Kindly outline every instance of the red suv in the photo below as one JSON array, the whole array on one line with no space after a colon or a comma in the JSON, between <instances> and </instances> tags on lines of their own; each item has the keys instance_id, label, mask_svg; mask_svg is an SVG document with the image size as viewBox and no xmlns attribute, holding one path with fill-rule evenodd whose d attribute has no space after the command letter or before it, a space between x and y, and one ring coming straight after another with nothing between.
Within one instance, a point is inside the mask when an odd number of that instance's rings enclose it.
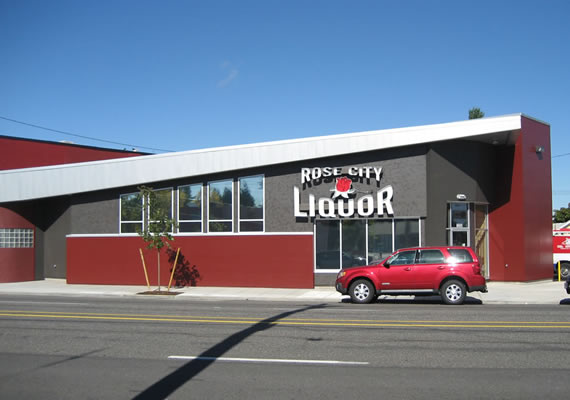
<instances>
[{"instance_id":1,"label":"red suv","mask_svg":"<svg viewBox=\"0 0 570 400\"><path fill-rule=\"evenodd\" d=\"M479 291L487 292L486 281L482 275L479 260L471 247L428 247L400 249L384 260L377 264L341 269L337 276L336 283L336 290L344 295L348 294L354 303L369 303L378 296L384 294L392 295L405 294L440 294L445 304L463 304L467 292Z\"/></svg>"}]
</instances>

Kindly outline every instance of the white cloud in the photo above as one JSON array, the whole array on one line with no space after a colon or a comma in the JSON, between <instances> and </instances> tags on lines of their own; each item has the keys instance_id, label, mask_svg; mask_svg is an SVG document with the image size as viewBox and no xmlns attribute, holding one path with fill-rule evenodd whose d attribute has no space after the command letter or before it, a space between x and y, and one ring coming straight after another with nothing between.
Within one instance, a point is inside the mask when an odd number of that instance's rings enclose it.
<instances>
[{"instance_id":1,"label":"white cloud","mask_svg":"<svg viewBox=\"0 0 570 400\"><path fill-rule=\"evenodd\" d=\"M218 88L222 88L227 87L230 83L236 79L239 74L239 70L229 62L225 61L221 66L221 69L227 73L227 76L223 79L218 82L217 85Z\"/></svg>"}]
</instances>

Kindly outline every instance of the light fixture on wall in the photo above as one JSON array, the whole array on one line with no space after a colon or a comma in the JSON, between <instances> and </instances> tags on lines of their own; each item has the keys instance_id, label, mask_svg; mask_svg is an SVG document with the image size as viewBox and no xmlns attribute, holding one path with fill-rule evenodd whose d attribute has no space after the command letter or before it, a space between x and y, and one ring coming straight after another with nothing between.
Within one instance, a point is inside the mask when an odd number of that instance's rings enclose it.
<instances>
[{"instance_id":1,"label":"light fixture on wall","mask_svg":"<svg viewBox=\"0 0 570 400\"><path fill-rule=\"evenodd\" d=\"M468 198L467 197L465 194L457 194L456 196L457 200L464 201Z\"/></svg>"},{"instance_id":2,"label":"light fixture on wall","mask_svg":"<svg viewBox=\"0 0 570 400\"><path fill-rule=\"evenodd\" d=\"M541 146L537 145L535 148L535 152L538 154L543 153L545 149L543 148L545 147Z\"/></svg>"}]
</instances>

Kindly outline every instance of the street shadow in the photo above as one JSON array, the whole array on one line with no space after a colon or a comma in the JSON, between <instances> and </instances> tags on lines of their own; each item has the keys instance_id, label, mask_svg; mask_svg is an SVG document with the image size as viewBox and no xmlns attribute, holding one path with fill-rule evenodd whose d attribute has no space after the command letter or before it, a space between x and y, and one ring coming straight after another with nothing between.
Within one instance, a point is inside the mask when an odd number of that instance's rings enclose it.
<instances>
[{"instance_id":1,"label":"street shadow","mask_svg":"<svg viewBox=\"0 0 570 400\"><path fill-rule=\"evenodd\" d=\"M208 367L227 352L247 338L256 333L264 331L274 327L276 322L292 315L314 309L325 308L326 304L318 304L282 313L259 322L230 336L221 342L208 349L194 359L187 363L138 394L134 399L143 399L147 400L164 399Z\"/></svg>"},{"instance_id":2,"label":"street shadow","mask_svg":"<svg viewBox=\"0 0 570 400\"><path fill-rule=\"evenodd\" d=\"M184 254L180 251L176 265L175 272L173 278L173 286L178 288L191 286L195 287L200 279L202 278L196 265L191 265L190 261L186 258ZM173 265L176 258L176 250L170 248L166 251L170 265ZM172 274L172 267L170 271Z\"/></svg>"},{"instance_id":3,"label":"street shadow","mask_svg":"<svg viewBox=\"0 0 570 400\"><path fill-rule=\"evenodd\" d=\"M370 304L434 304L445 305L441 297L437 296L417 296L413 299L400 299L396 296L386 297L381 296L375 301ZM480 299L474 298L466 295L463 305L482 305L483 303ZM343 297L341 301L343 303L352 303L351 299L348 297Z\"/></svg>"}]
</instances>

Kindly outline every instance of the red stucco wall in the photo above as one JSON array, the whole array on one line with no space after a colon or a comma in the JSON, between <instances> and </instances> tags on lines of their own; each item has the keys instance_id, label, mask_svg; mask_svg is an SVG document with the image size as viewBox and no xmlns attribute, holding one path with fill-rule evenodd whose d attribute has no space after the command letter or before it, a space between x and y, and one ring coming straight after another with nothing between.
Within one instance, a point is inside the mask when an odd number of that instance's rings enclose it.
<instances>
[{"instance_id":1,"label":"red stucco wall","mask_svg":"<svg viewBox=\"0 0 570 400\"><path fill-rule=\"evenodd\" d=\"M4 170L52 165L81 162L139 156L143 154L124 151L117 151L59 143L47 142L5 137L0 137L0 170Z\"/></svg>"},{"instance_id":2,"label":"red stucco wall","mask_svg":"<svg viewBox=\"0 0 570 400\"><path fill-rule=\"evenodd\" d=\"M35 255L34 248L0 248L0 283L9 282L27 281L34 280L34 265ZM16 213L6 208L0 207L0 228L34 228L33 224L28 221Z\"/></svg>"},{"instance_id":3,"label":"red stucco wall","mask_svg":"<svg viewBox=\"0 0 570 400\"><path fill-rule=\"evenodd\" d=\"M490 212L489 221L490 241L489 245L490 259L490 279L502 281L528 281L552 277L552 231L551 220L552 206L550 130L549 126L522 116L522 129L515 146L510 185L510 192L504 202ZM509 171L511 159L505 159L501 168ZM536 151L536 146L542 146L545 151L539 154ZM506 185L504 181L499 181L497 185Z\"/></svg>"},{"instance_id":4,"label":"red stucco wall","mask_svg":"<svg viewBox=\"0 0 570 400\"><path fill-rule=\"evenodd\" d=\"M314 288L313 263L313 237L309 235L253 235L233 236L176 236L173 246L180 249L187 263L181 270L187 274L177 276L188 286L268 287L281 288ZM140 237L114 237L67 237L67 282L73 284L107 284L146 285L139 249L144 245ZM151 286L156 287L157 281L156 252L144 251ZM170 278L171 265L164 254L161 258L161 286L167 285Z\"/></svg>"}]
</instances>

